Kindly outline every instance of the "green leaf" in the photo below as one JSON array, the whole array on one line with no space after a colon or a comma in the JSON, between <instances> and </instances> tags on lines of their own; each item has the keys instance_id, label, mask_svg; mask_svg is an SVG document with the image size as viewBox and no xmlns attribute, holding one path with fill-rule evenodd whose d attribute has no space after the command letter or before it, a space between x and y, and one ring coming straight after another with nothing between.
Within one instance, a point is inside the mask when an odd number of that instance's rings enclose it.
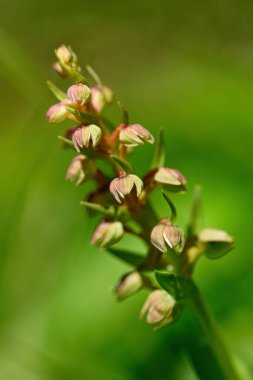
<instances>
[{"instance_id":1,"label":"green leaf","mask_svg":"<svg viewBox=\"0 0 253 380\"><path fill-rule=\"evenodd\" d=\"M192 205L189 222L188 227L188 235L194 235L198 233L203 224L203 213L202 194L202 190L200 185L196 185L194 189Z\"/></svg>"},{"instance_id":2,"label":"green leaf","mask_svg":"<svg viewBox=\"0 0 253 380\"><path fill-rule=\"evenodd\" d=\"M80 204L86 207L87 209L101 213L106 216L111 216L115 215L115 210L113 206L106 208L99 204L94 203L85 201L81 201Z\"/></svg>"},{"instance_id":3,"label":"green leaf","mask_svg":"<svg viewBox=\"0 0 253 380\"><path fill-rule=\"evenodd\" d=\"M178 301L183 300L192 289L191 281L185 279L179 276L167 272L155 271L155 275L156 279L162 288L168 292L170 294Z\"/></svg>"},{"instance_id":4,"label":"green leaf","mask_svg":"<svg viewBox=\"0 0 253 380\"><path fill-rule=\"evenodd\" d=\"M67 99L67 95L54 84L50 81L47 81L47 84L50 90L56 98L60 101Z\"/></svg>"},{"instance_id":5,"label":"green leaf","mask_svg":"<svg viewBox=\"0 0 253 380\"><path fill-rule=\"evenodd\" d=\"M170 208L171 212L171 216L170 218L172 223L174 223L176 220L177 216L177 212L175 207L173 203L165 191L162 191L163 196L164 198L168 204Z\"/></svg>"},{"instance_id":6,"label":"green leaf","mask_svg":"<svg viewBox=\"0 0 253 380\"><path fill-rule=\"evenodd\" d=\"M119 100L117 103L121 111L122 117L122 123L126 125L128 125L129 121L129 117L128 113L123 105Z\"/></svg>"},{"instance_id":7,"label":"green leaf","mask_svg":"<svg viewBox=\"0 0 253 380\"><path fill-rule=\"evenodd\" d=\"M110 248L106 250L108 252L120 259L135 267L140 265L145 259L144 257L136 253L130 252L126 250L122 249Z\"/></svg>"},{"instance_id":8,"label":"green leaf","mask_svg":"<svg viewBox=\"0 0 253 380\"><path fill-rule=\"evenodd\" d=\"M213 260L218 259L222 257L232 250L234 247L235 246L231 243L221 242L214 242L207 244L204 253L209 259Z\"/></svg>"},{"instance_id":9,"label":"green leaf","mask_svg":"<svg viewBox=\"0 0 253 380\"><path fill-rule=\"evenodd\" d=\"M98 121L96 118L84 112L80 111L75 108L71 106L66 107L66 109L72 114L82 121L86 123L93 124L97 125Z\"/></svg>"},{"instance_id":10,"label":"green leaf","mask_svg":"<svg viewBox=\"0 0 253 380\"><path fill-rule=\"evenodd\" d=\"M165 147L164 137L164 133L163 129L159 129L158 137L156 143L155 149L152 162L151 169L154 169L165 166L164 165L166 156Z\"/></svg>"},{"instance_id":11,"label":"green leaf","mask_svg":"<svg viewBox=\"0 0 253 380\"><path fill-rule=\"evenodd\" d=\"M120 166L125 172L129 174L130 173L133 171L132 166L126 161L120 158L119 156L115 155L110 155L110 158Z\"/></svg>"}]
</instances>

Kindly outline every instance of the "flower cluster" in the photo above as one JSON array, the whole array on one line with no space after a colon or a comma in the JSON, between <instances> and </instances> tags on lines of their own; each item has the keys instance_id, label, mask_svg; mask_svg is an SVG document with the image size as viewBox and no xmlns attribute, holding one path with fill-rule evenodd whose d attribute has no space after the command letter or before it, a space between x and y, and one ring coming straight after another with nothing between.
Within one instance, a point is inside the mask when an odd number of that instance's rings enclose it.
<instances>
[{"instance_id":1,"label":"flower cluster","mask_svg":"<svg viewBox=\"0 0 253 380\"><path fill-rule=\"evenodd\" d=\"M183 174L176 169L165 166L165 152L163 134L160 130L154 156L147 173L140 178L135 172L128 158L132 150L144 144L154 144L154 136L140 124L129 122L128 114L122 104L118 102L123 118L117 123L110 122L106 115L107 106L116 103L112 90L101 82L99 77L91 67L87 67L88 80L83 74L75 54L70 47L63 45L55 51L57 60L54 66L55 71L62 77L73 82L65 92L48 81L48 86L58 101L47 111L47 121L51 124L60 123L68 119L73 123L60 138L64 147L72 149L74 155L66 174L66 180L75 181L78 187L88 181L93 181L95 189L81 202L91 213L95 212L103 216L95 230L91 242L130 264L134 269L120 278L114 290L118 300L122 300L144 288L151 291L141 313L142 317L147 314L147 323L153 323L159 328L174 321L179 316L183 304L180 285L182 280L187 281L192 275L194 267L199 257L205 254L209 258L214 259L223 255L232 248L233 240L226 232L212 229L200 229L196 215L200 213L198 189L195 194L192 216L186 231L176 225L176 209L169 194L185 192L187 182ZM131 246L126 250L112 246L122 240L126 234L131 234L144 241L146 249L146 255L135 253ZM164 197L167 203L169 216L158 217L152 205L151 194L158 188L162 189ZM111 167L110 175L102 169L102 160ZM164 286L164 275L169 285Z\"/></svg>"}]
</instances>

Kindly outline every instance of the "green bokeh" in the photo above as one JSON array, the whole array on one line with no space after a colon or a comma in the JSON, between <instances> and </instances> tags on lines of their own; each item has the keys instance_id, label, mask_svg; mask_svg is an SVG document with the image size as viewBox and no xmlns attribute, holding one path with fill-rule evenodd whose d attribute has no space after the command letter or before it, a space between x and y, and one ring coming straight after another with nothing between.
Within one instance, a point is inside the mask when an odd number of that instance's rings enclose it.
<instances>
[{"instance_id":1,"label":"green bokeh","mask_svg":"<svg viewBox=\"0 0 253 380\"><path fill-rule=\"evenodd\" d=\"M154 333L146 323L138 320L139 310L146 297L145 291L122 303L116 303L111 293L112 286L128 268L117 260L89 245L90 236L97 220L87 220L79 203L86 191L83 187L76 189L63 179L72 153L60 149L56 137L64 127L46 125L44 114L54 100L45 85L46 78L61 83L51 69L54 48L63 43L69 43L77 53L82 64L91 64L127 107L132 121L141 123L155 134L160 126L165 129L167 148L167 165L182 170L189 182L188 194L172 197L178 207L180 225L186 224L194 183L202 183L204 193L206 226L226 229L236 238L236 249L219 261L201 260L196 271L196 279L219 321L226 341L243 372L253 372L253 348L252 311L253 264L250 240L252 235L253 183L252 139L253 135L253 3L249 1L148 1L75 1L70 3L59 1L3 0L1 4L0 53L1 101L1 159L0 302L0 380L70 379L75 380L159 380L168 379L189 380L197 378L184 349L185 345L194 356L203 354L205 343L199 347L194 340L198 328L187 311L177 324ZM131 159L137 172L142 175L148 167L152 147L146 146L136 150ZM153 199L161 216L166 205L158 192Z\"/></svg>"}]
</instances>

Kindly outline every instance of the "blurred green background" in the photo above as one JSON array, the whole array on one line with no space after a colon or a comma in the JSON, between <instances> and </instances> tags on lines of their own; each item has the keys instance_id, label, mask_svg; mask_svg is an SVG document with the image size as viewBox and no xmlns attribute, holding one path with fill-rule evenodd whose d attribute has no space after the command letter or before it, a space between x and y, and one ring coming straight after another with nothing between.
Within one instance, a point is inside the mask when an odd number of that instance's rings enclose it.
<instances>
[{"instance_id":1,"label":"blurred green background","mask_svg":"<svg viewBox=\"0 0 253 380\"><path fill-rule=\"evenodd\" d=\"M54 100L44 83L48 79L61 83L51 69L56 47L63 43L70 44L78 55L82 65L91 64L127 107L132 121L141 123L155 134L159 127L165 127L167 147L167 165L181 170L190 182L187 194L172 197L179 209L180 224L187 223L194 183L203 184L205 208L205 226L227 229L236 239L236 249L219 261L210 261L203 258L198 265L195 277L221 326L226 341L248 380L253 372L253 342L252 311L253 265L250 239L252 235L253 183L252 139L253 135L253 1L196 1L113 1L83 0L68 2L59 1L1 0L0 54L1 102L1 157L0 304L0 380L68 380L136 380L167 379L190 380L198 378L191 362L205 354L205 342L197 342L198 328L187 310L178 323L156 332L147 324L138 320L139 310L148 293L143 292L122 303L116 303L111 293L112 286L129 267L88 244L97 219L87 220L78 202L86 191L83 187L77 189L63 179L72 153L60 149L56 136L64 130L64 126L47 126L44 114ZM139 174L143 174L148 167L152 148L146 146L133 153L133 162ZM154 198L161 216L165 205L159 193Z\"/></svg>"}]
</instances>

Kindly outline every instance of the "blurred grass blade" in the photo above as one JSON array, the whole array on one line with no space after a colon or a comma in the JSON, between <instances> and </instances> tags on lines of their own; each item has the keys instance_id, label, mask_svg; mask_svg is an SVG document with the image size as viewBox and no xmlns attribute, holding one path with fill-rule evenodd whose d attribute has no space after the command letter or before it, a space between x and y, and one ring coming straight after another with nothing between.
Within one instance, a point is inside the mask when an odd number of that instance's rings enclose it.
<instances>
[{"instance_id":1,"label":"blurred grass blade","mask_svg":"<svg viewBox=\"0 0 253 380\"><path fill-rule=\"evenodd\" d=\"M47 81L47 84L50 90L56 98L60 101L67 99L67 97L66 93L65 93L61 90L53 83L51 81Z\"/></svg>"},{"instance_id":2,"label":"blurred grass blade","mask_svg":"<svg viewBox=\"0 0 253 380\"><path fill-rule=\"evenodd\" d=\"M153 157L153 160L151 165L151 169L159 168L164 166L166 156L165 147L164 137L164 133L163 129L159 129L158 136L156 143L155 149Z\"/></svg>"},{"instance_id":3,"label":"blurred grass blade","mask_svg":"<svg viewBox=\"0 0 253 380\"><path fill-rule=\"evenodd\" d=\"M136 253L130 252L126 250L122 249L110 248L106 250L111 254L133 266L139 266L145 259L144 257Z\"/></svg>"},{"instance_id":4,"label":"blurred grass blade","mask_svg":"<svg viewBox=\"0 0 253 380\"><path fill-rule=\"evenodd\" d=\"M188 227L188 236L197 234L199 230L200 230L203 224L203 214L202 193L202 189L200 185L196 185L194 189L192 205L190 217Z\"/></svg>"}]
</instances>

